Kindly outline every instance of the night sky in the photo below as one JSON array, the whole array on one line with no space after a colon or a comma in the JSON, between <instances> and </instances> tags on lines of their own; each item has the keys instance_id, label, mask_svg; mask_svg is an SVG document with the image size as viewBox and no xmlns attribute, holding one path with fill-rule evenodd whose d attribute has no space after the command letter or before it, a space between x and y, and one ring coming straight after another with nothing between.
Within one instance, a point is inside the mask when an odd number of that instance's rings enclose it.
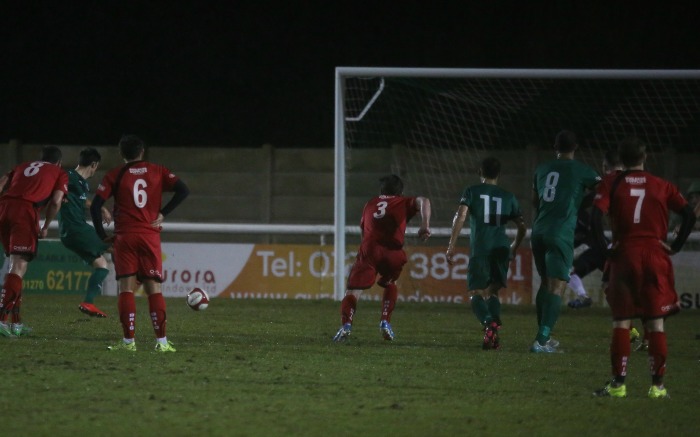
<instances>
[{"instance_id":1,"label":"night sky","mask_svg":"<svg viewBox=\"0 0 700 437\"><path fill-rule=\"evenodd\" d=\"M700 68L700 15L695 8L681 6L644 8L633 2L552 1L547 9L531 6L539 2L467 1L454 2L378 1L288 1L268 2L140 2L118 1L67 2L4 2L0 12L2 60L0 71L0 143L16 138L26 143L79 144L115 144L122 132L136 133L153 145L257 147L267 142L279 147L333 147L334 70L335 66L364 66L522 68ZM624 9L617 3L636 4L637 10Z\"/></svg>"}]
</instances>

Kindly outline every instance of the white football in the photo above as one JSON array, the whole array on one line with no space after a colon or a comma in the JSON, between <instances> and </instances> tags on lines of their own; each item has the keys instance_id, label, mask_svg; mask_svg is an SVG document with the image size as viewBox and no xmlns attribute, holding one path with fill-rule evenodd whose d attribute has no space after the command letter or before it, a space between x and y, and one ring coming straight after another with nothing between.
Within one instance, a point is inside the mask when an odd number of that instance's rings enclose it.
<instances>
[{"instance_id":1,"label":"white football","mask_svg":"<svg viewBox=\"0 0 700 437\"><path fill-rule=\"evenodd\" d=\"M204 310L208 307L209 303L209 297L207 293L203 290L199 288L194 288L187 296L187 303L190 308L196 311Z\"/></svg>"}]
</instances>

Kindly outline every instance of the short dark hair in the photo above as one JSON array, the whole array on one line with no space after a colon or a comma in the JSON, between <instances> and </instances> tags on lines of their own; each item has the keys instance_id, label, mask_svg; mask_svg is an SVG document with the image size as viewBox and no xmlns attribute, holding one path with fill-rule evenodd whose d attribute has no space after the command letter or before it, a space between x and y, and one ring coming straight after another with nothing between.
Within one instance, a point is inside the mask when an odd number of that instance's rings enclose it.
<instances>
[{"instance_id":1,"label":"short dark hair","mask_svg":"<svg viewBox=\"0 0 700 437\"><path fill-rule=\"evenodd\" d=\"M616 167L621 165L621 163L620 154L618 150L608 150L604 155L604 159L607 164L611 167Z\"/></svg>"},{"instance_id":2,"label":"short dark hair","mask_svg":"<svg viewBox=\"0 0 700 437\"><path fill-rule=\"evenodd\" d=\"M566 130L562 130L556 135L555 142L555 149L560 152L565 153L571 152L575 150L577 146L577 140L576 136L573 132Z\"/></svg>"},{"instance_id":3,"label":"short dark hair","mask_svg":"<svg viewBox=\"0 0 700 437\"><path fill-rule=\"evenodd\" d=\"M135 135L123 135L119 142L120 153L125 159L130 160L136 159L139 155L144 149L144 142L140 138Z\"/></svg>"},{"instance_id":4,"label":"short dark hair","mask_svg":"<svg viewBox=\"0 0 700 437\"><path fill-rule=\"evenodd\" d=\"M482 176L489 179L494 179L498 177L500 173L501 167L501 162L497 158L493 157L487 157L482 161L481 168Z\"/></svg>"},{"instance_id":5,"label":"short dark hair","mask_svg":"<svg viewBox=\"0 0 700 437\"><path fill-rule=\"evenodd\" d=\"M644 162L646 155L646 145L638 137L627 137L619 145L618 149L622 163L626 167L638 166Z\"/></svg>"},{"instance_id":6,"label":"short dark hair","mask_svg":"<svg viewBox=\"0 0 700 437\"><path fill-rule=\"evenodd\" d=\"M389 195L399 195L403 193L403 182L400 177L394 174L390 174L392 175L385 176L379 179L380 183L380 194Z\"/></svg>"},{"instance_id":7,"label":"short dark hair","mask_svg":"<svg viewBox=\"0 0 700 437\"><path fill-rule=\"evenodd\" d=\"M58 147L54 146L43 146L40 160L54 164L55 164L61 161L62 157L62 152Z\"/></svg>"},{"instance_id":8,"label":"short dark hair","mask_svg":"<svg viewBox=\"0 0 700 437\"><path fill-rule=\"evenodd\" d=\"M97 162L98 164L101 160L101 156L99 152L94 148L90 147L86 147L80 151L78 164L83 167L89 166L93 163Z\"/></svg>"}]
</instances>

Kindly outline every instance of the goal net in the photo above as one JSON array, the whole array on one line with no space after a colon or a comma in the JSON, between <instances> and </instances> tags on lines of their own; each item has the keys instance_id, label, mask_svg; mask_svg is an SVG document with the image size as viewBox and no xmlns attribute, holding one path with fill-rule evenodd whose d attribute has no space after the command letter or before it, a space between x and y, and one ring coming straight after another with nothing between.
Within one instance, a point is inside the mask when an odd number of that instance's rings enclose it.
<instances>
[{"instance_id":1,"label":"goal net","mask_svg":"<svg viewBox=\"0 0 700 437\"><path fill-rule=\"evenodd\" d=\"M676 183L683 189L693 175L679 171L685 156L693 153L700 128L700 71L674 70L534 70L365 68L340 66L336 71L336 176L335 223L336 259L344 259L347 225L356 225L363 202L377 191L377 177L382 173L396 173L404 179L407 195L424 195L430 198L433 206L432 227L435 235L448 235L460 193L464 187L478 182L477 170L482 159L491 155L499 157L503 167L499 184L517 195L528 223L533 223L530 202L531 180L536 164L556 156L552 147L556 133L565 128L576 133L580 146L575 156L600 171L604 153L615 148L623 138L633 135L642 138L648 145L647 169ZM342 295L346 266L336 262L335 296Z\"/></svg>"}]
</instances>

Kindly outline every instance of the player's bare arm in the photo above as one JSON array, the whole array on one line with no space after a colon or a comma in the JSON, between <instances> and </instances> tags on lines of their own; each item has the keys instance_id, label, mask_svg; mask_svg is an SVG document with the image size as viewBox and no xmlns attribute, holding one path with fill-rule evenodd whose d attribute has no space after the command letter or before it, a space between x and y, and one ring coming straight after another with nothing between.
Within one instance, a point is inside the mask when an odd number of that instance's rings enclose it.
<instances>
[{"instance_id":1,"label":"player's bare arm","mask_svg":"<svg viewBox=\"0 0 700 437\"><path fill-rule=\"evenodd\" d=\"M39 234L39 238L45 238L48 234L48 230L49 226L56 216L63 202L64 196L64 192L59 190L54 191L50 200L46 208L44 225L42 227Z\"/></svg>"},{"instance_id":2,"label":"player's bare arm","mask_svg":"<svg viewBox=\"0 0 700 437\"><path fill-rule=\"evenodd\" d=\"M468 216L469 210L466 205L460 205L454 216L452 226L451 234L446 253L446 257L449 264L452 265L457 240L465 222Z\"/></svg>"},{"instance_id":3,"label":"player's bare arm","mask_svg":"<svg viewBox=\"0 0 700 437\"><path fill-rule=\"evenodd\" d=\"M419 238L423 241L426 241L430 237L431 233L429 228L429 224L431 215L431 204L428 198L420 196L416 198L416 203L421 215L421 224L418 233Z\"/></svg>"},{"instance_id":4,"label":"player's bare arm","mask_svg":"<svg viewBox=\"0 0 700 437\"><path fill-rule=\"evenodd\" d=\"M513 242L510 246L510 251L511 257L514 257L517 250L526 235L526 226L523 217L519 216L513 220L517 227L517 233L515 238Z\"/></svg>"}]
</instances>

